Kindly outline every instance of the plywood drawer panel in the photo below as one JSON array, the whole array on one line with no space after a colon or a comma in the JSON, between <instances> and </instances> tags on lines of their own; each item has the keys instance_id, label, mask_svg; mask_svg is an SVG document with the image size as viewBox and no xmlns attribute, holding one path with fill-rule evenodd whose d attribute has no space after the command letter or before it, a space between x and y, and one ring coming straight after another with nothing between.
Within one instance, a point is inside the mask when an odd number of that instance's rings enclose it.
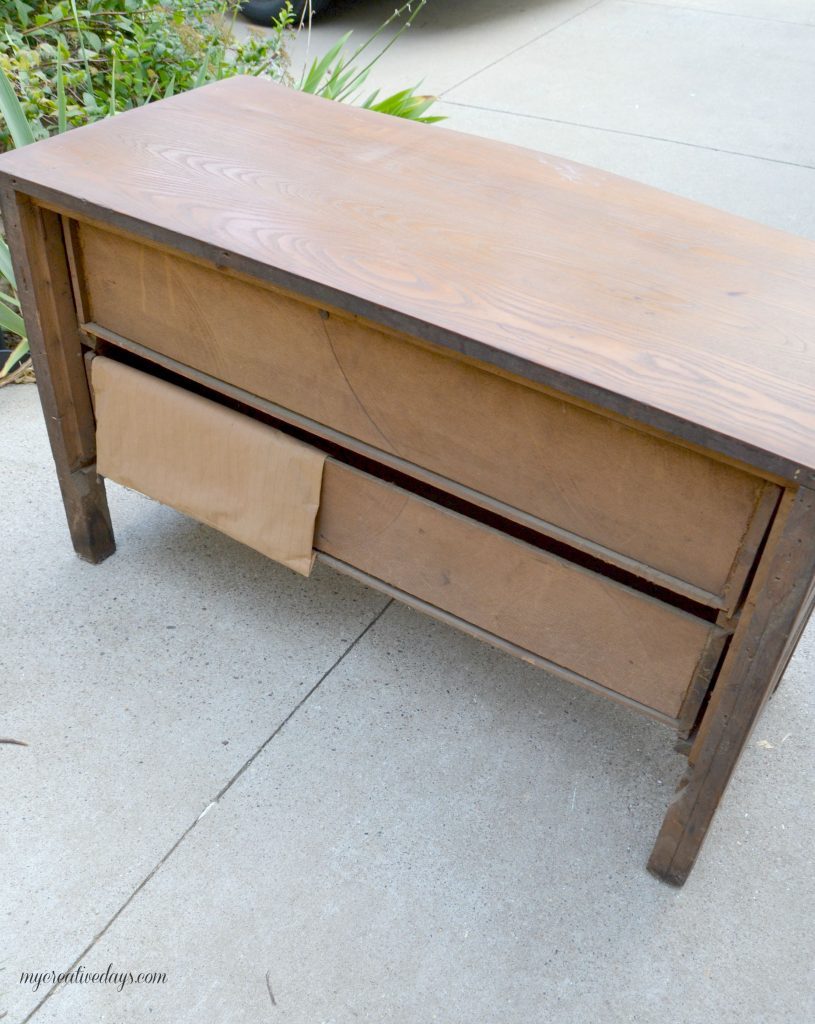
<instances>
[{"instance_id":1,"label":"plywood drawer panel","mask_svg":"<svg viewBox=\"0 0 815 1024\"><path fill-rule=\"evenodd\" d=\"M670 717L677 719L708 642L714 643L723 635L717 627L514 539L357 470L329 460L325 464L321 504L315 535L315 548L432 605Z\"/></svg>"},{"instance_id":2,"label":"plywood drawer panel","mask_svg":"<svg viewBox=\"0 0 815 1024\"><path fill-rule=\"evenodd\" d=\"M77 227L86 319L165 355L427 469L708 592L730 607L744 580L772 503L766 491L776 489L758 478L450 355L372 328L180 257L89 225ZM762 521L749 528L758 507Z\"/></svg>"},{"instance_id":3,"label":"plywood drawer panel","mask_svg":"<svg viewBox=\"0 0 815 1024\"><path fill-rule=\"evenodd\" d=\"M709 649L718 649L726 634L720 628L384 480L326 456L312 444L296 440L236 410L114 360L96 356L91 364L100 472L199 519L307 575L310 570L312 548L486 632L673 719L686 717L685 701L691 687L698 701L713 665Z\"/></svg>"}]
</instances>

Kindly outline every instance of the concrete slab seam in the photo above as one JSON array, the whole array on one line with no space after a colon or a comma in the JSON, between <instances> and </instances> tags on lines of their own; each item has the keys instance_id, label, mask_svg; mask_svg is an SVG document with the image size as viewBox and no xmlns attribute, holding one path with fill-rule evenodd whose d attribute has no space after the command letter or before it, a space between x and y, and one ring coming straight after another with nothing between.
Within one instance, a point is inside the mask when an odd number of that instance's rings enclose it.
<instances>
[{"instance_id":1,"label":"concrete slab seam","mask_svg":"<svg viewBox=\"0 0 815 1024\"><path fill-rule=\"evenodd\" d=\"M260 746L206 805L204 809L176 840L90 942L63 973L67 975L78 967L96 944L109 930L121 915L147 885L207 814L233 786L267 747L280 733L301 708L376 624L395 601L391 598L319 678ZM19 1024L28 1024L43 1006L65 984L55 983Z\"/></svg>"},{"instance_id":2,"label":"concrete slab seam","mask_svg":"<svg viewBox=\"0 0 815 1024\"><path fill-rule=\"evenodd\" d=\"M723 11L712 8L690 7L678 4L669 4L655 3L650 0L620 0L620 2L642 6L649 6L665 10L679 10L699 14L708 14L726 17L732 17L750 20L768 21L773 23L799 26L805 28L815 28L815 23L800 22L777 18L746 14L730 11Z\"/></svg>"},{"instance_id":3,"label":"concrete slab seam","mask_svg":"<svg viewBox=\"0 0 815 1024\"><path fill-rule=\"evenodd\" d=\"M676 145L746 158L769 163L774 163L809 170L815 170L815 165L804 164L772 157L721 148L707 146L682 140L655 136L619 129L588 124L523 112L482 106L446 99L443 103L453 106L507 116L516 117L579 128Z\"/></svg>"},{"instance_id":4,"label":"concrete slab seam","mask_svg":"<svg viewBox=\"0 0 815 1024\"><path fill-rule=\"evenodd\" d=\"M446 94L481 74L485 71L499 64L508 58L537 42L607 1L605 0L595 0L595 3L572 15L538 35L504 54L439 93L439 99L443 98Z\"/></svg>"}]
</instances>

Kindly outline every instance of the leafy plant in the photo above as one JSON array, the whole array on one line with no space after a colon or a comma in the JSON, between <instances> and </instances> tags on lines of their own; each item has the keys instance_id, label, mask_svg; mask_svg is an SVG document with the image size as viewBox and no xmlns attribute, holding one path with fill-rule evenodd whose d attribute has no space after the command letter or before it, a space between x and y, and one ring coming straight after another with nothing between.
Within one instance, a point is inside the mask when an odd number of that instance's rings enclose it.
<instances>
[{"instance_id":1,"label":"leafy plant","mask_svg":"<svg viewBox=\"0 0 815 1024\"><path fill-rule=\"evenodd\" d=\"M315 59L309 70L305 70L296 88L303 91L341 102L352 102L357 100L372 68L410 26L428 1L420 0L417 4L412 1L401 6L366 40L347 57L345 49L352 33L348 31L321 59ZM435 97L418 95L416 85L379 100L379 90L375 90L360 105L364 108L425 123L433 123L445 119L439 116L424 116L435 101ZM384 47L358 69L356 62L375 41L395 21L401 18L406 11L409 15Z\"/></svg>"},{"instance_id":2,"label":"leafy plant","mask_svg":"<svg viewBox=\"0 0 815 1024\"><path fill-rule=\"evenodd\" d=\"M203 80L237 74L262 74L281 80L286 74L285 34L293 19L290 8L272 27L271 35L252 34L238 42L231 31L238 8L233 0L58 0L53 4L20 0L0 0L0 68L9 78L37 139L58 131L61 101L65 127L77 126L155 99L193 88ZM0 126L0 150L10 144Z\"/></svg>"},{"instance_id":3,"label":"leafy plant","mask_svg":"<svg viewBox=\"0 0 815 1024\"><path fill-rule=\"evenodd\" d=\"M16 283L9 248L4 239L0 236L0 284L4 284L6 288L0 288L0 329L20 338L0 370L1 379L29 353L29 347L23 320L20 314L20 303L16 296ZM21 146L34 141L33 133L9 81L0 70L0 111L16 145Z\"/></svg>"},{"instance_id":4,"label":"leafy plant","mask_svg":"<svg viewBox=\"0 0 815 1024\"><path fill-rule=\"evenodd\" d=\"M0 328L20 338L3 365L0 369L0 377L4 376L22 359L29 353L29 346L25 331L24 323L19 311L20 305L16 295L0 291ZM0 276L12 291L16 289L16 284L12 267L9 249L5 241L0 237Z\"/></svg>"}]
</instances>

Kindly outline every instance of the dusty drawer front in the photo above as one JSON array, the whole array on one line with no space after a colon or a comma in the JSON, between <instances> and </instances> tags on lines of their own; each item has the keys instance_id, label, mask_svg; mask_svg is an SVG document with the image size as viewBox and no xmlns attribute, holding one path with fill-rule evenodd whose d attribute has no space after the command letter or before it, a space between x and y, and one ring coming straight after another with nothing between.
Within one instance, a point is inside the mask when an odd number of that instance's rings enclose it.
<instances>
[{"instance_id":1,"label":"dusty drawer front","mask_svg":"<svg viewBox=\"0 0 815 1024\"><path fill-rule=\"evenodd\" d=\"M100 357L91 362L97 426L97 466L100 474L131 487L212 526L307 576L313 564L314 521L319 506L324 454L250 418L125 365Z\"/></svg>"},{"instance_id":2,"label":"dusty drawer front","mask_svg":"<svg viewBox=\"0 0 815 1024\"><path fill-rule=\"evenodd\" d=\"M723 634L714 626L562 560L350 467L329 461L325 465L323 492L314 547L430 604L672 718L677 718L708 646L720 644Z\"/></svg>"},{"instance_id":3,"label":"dusty drawer front","mask_svg":"<svg viewBox=\"0 0 815 1024\"><path fill-rule=\"evenodd\" d=\"M721 604L731 604L747 573L771 504L765 483L755 477L446 354L338 316L323 317L317 308L98 228L80 224L78 232L87 319L186 364L423 467L722 598ZM756 514L763 520L747 530Z\"/></svg>"},{"instance_id":4,"label":"dusty drawer front","mask_svg":"<svg viewBox=\"0 0 815 1024\"><path fill-rule=\"evenodd\" d=\"M672 719L679 718L690 690L700 696L713 663L709 653L724 641L720 628L359 470L325 457L322 452L236 411L109 358L96 357L91 366L97 423L98 471L217 528L307 575L316 549L443 611Z\"/></svg>"}]
</instances>

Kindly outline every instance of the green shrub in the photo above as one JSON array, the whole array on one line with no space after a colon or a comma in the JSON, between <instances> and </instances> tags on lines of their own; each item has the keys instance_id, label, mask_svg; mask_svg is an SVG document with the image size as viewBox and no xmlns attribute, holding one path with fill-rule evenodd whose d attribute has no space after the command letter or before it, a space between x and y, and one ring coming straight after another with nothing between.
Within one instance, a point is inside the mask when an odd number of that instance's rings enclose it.
<instances>
[{"instance_id":1,"label":"green shrub","mask_svg":"<svg viewBox=\"0 0 815 1024\"><path fill-rule=\"evenodd\" d=\"M237 8L228 0L62 0L56 3L28 3L23 0L0 0L0 67L9 78L37 139L58 130L60 82L64 85L66 127L76 126L175 92L185 91L207 79L236 74L263 74L280 80L286 75L285 30L294 18L290 12L279 20L270 36L250 35L245 41L236 41L230 31ZM0 151L10 145L6 128L0 124Z\"/></svg>"}]
</instances>

